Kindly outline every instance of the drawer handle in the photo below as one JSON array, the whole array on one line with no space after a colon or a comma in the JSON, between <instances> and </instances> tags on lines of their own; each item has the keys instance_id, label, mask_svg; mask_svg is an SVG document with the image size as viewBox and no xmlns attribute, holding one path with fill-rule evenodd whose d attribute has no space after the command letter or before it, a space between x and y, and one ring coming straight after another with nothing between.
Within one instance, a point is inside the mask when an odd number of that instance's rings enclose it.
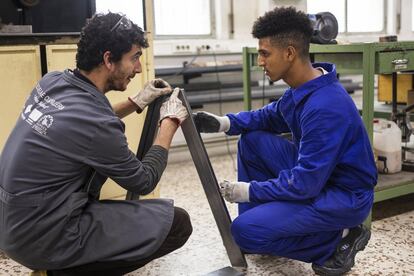
<instances>
[{"instance_id":1,"label":"drawer handle","mask_svg":"<svg viewBox=\"0 0 414 276\"><path fill-rule=\"evenodd\" d=\"M408 59L396 59L392 61L392 64L397 65L407 64L408 63Z\"/></svg>"},{"instance_id":2,"label":"drawer handle","mask_svg":"<svg viewBox=\"0 0 414 276\"><path fill-rule=\"evenodd\" d=\"M407 69L408 65L408 59L404 58L405 59L396 59L391 62L394 66L394 70L403 70Z\"/></svg>"}]
</instances>

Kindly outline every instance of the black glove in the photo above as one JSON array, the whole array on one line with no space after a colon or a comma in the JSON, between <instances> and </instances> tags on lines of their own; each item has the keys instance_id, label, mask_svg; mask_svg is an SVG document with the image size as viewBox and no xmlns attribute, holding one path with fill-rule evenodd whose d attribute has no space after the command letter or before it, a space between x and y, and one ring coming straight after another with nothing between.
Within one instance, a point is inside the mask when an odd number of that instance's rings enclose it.
<instances>
[{"instance_id":1,"label":"black glove","mask_svg":"<svg viewBox=\"0 0 414 276\"><path fill-rule=\"evenodd\" d=\"M229 117L225 116L219 116L203 111L195 113L192 114L196 126L198 131L202 133L206 133L227 132L230 128L230 121Z\"/></svg>"}]
</instances>

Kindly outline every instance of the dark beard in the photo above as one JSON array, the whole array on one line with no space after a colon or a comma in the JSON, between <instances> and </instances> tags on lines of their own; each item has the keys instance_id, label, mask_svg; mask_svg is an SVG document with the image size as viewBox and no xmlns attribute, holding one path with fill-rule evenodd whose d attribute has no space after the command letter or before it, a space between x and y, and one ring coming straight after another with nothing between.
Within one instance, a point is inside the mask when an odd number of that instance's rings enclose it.
<instances>
[{"instance_id":1,"label":"dark beard","mask_svg":"<svg viewBox=\"0 0 414 276\"><path fill-rule=\"evenodd\" d=\"M106 87L105 91L109 91L113 90L118 91L124 91L123 87L118 86L116 83L116 78L117 80L116 76L114 77L112 77L107 80Z\"/></svg>"}]
</instances>

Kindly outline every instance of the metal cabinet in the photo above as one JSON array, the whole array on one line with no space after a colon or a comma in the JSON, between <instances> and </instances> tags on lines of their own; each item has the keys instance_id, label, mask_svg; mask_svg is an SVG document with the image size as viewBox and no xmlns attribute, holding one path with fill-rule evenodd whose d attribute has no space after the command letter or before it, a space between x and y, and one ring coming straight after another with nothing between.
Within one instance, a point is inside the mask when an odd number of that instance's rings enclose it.
<instances>
[{"instance_id":1,"label":"metal cabinet","mask_svg":"<svg viewBox=\"0 0 414 276\"><path fill-rule=\"evenodd\" d=\"M6 141L15 124L18 117L24 105L26 99L37 82L41 78L40 59L40 52L38 46L34 45L26 45L22 46L0 46L0 79L2 94L2 98L0 106L0 153Z\"/></svg>"},{"instance_id":2,"label":"metal cabinet","mask_svg":"<svg viewBox=\"0 0 414 276\"><path fill-rule=\"evenodd\" d=\"M375 67L376 65L375 72L379 74L390 74L397 71L405 71L414 70L414 50L406 50L386 51L377 53Z\"/></svg>"}]
</instances>

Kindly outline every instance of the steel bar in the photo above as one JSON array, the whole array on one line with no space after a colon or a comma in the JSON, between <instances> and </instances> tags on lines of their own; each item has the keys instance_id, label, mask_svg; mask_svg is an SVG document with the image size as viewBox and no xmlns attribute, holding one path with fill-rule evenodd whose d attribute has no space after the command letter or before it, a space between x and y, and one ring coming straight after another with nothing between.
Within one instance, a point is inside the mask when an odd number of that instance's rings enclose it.
<instances>
[{"instance_id":1,"label":"steel bar","mask_svg":"<svg viewBox=\"0 0 414 276\"><path fill-rule=\"evenodd\" d=\"M153 144L158 128L159 112L161 105L165 98L166 97L160 97L150 104L148 108L140 140L136 155L139 160L142 160L145 155ZM126 197L127 200L134 200L139 199L139 195L128 191Z\"/></svg>"},{"instance_id":2,"label":"steel bar","mask_svg":"<svg viewBox=\"0 0 414 276\"><path fill-rule=\"evenodd\" d=\"M247 264L244 255L233 239L230 231L231 219L224 201L220 194L218 183L206 151L204 144L191 116L182 123L181 127L194 163L218 228L231 264L233 267L246 268ZM137 158L141 160L145 155L153 143L158 128L159 110L165 98L159 98L148 107L148 109L137 153ZM181 90L179 97L186 107L189 114L192 114L191 108L185 95L184 90ZM139 195L129 192L128 191L126 199L138 199Z\"/></svg>"},{"instance_id":3,"label":"steel bar","mask_svg":"<svg viewBox=\"0 0 414 276\"><path fill-rule=\"evenodd\" d=\"M231 219L224 201L221 196L217 180L201 137L197 130L192 116L188 116L190 117L184 121L181 127L194 163L199 176L219 231L232 266L244 268L248 266L244 255L233 239L230 231ZM181 90L179 97L186 107L189 114L192 114L191 108L186 98L184 90Z\"/></svg>"}]
</instances>

